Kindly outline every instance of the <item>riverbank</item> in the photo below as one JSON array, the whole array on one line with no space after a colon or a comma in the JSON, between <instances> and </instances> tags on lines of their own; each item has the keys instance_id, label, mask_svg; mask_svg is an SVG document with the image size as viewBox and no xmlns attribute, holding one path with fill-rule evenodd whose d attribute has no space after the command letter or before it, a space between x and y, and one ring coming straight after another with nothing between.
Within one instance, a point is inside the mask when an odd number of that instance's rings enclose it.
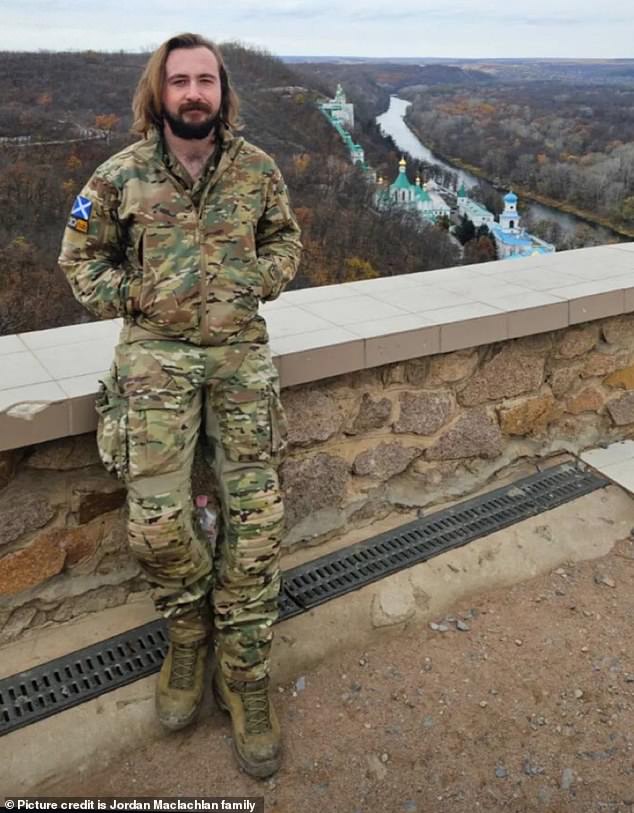
<instances>
[{"instance_id":1,"label":"riverbank","mask_svg":"<svg viewBox=\"0 0 634 813\"><path fill-rule=\"evenodd\" d=\"M504 180L500 184L500 179L495 180L491 178L479 167L460 158L446 154L425 136L423 141L423 135L415 125L406 116L404 120L408 127L420 141L428 145L430 149L441 159L457 168L470 173L486 181L496 188L504 187L511 188L520 196L535 202L574 216L591 225L600 226L609 230L616 235L631 239L634 238L634 229L616 225L613 221L582 209L568 203L562 202L534 191L526 187Z\"/></svg>"}]
</instances>

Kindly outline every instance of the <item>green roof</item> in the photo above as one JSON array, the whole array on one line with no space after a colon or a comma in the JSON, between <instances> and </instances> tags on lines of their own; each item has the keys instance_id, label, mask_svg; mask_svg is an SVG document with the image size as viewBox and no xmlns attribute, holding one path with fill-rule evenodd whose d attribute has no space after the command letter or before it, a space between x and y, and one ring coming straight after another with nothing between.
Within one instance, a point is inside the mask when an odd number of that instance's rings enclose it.
<instances>
[{"instance_id":1,"label":"green roof","mask_svg":"<svg viewBox=\"0 0 634 813\"><path fill-rule=\"evenodd\" d=\"M409 181L405 172L403 171L399 171L399 174L394 182L391 184L390 189L402 189L411 190L412 185Z\"/></svg>"}]
</instances>

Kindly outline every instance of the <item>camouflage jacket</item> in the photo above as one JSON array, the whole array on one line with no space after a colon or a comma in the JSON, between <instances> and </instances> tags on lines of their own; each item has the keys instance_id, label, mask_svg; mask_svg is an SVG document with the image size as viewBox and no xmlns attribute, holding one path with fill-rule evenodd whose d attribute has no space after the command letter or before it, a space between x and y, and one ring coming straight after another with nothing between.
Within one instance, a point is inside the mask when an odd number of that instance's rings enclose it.
<instances>
[{"instance_id":1,"label":"camouflage jacket","mask_svg":"<svg viewBox=\"0 0 634 813\"><path fill-rule=\"evenodd\" d=\"M267 341L265 321L258 314L258 302L275 299L296 273L300 254L299 229L290 209L285 184L272 158L240 137L224 136L216 165L194 202L192 191L169 169L160 135L155 134L124 149L99 167L76 199L64 235L59 263L79 301L100 318L124 317L123 341L150 337L183 339L198 345Z\"/></svg>"}]
</instances>

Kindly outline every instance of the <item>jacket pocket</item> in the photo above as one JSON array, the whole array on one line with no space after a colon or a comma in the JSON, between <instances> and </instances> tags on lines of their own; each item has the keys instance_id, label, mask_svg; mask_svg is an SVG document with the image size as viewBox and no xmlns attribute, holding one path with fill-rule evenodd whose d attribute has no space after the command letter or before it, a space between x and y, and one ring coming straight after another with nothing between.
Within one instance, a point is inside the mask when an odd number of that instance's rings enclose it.
<instances>
[{"instance_id":1,"label":"jacket pocket","mask_svg":"<svg viewBox=\"0 0 634 813\"><path fill-rule=\"evenodd\" d=\"M101 380L95 403L98 415L97 442L99 453L105 469L120 479L125 479L128 472L128 403L126 398L120 394L115 376L110 372Z\"/></svg>"}]
</instances>

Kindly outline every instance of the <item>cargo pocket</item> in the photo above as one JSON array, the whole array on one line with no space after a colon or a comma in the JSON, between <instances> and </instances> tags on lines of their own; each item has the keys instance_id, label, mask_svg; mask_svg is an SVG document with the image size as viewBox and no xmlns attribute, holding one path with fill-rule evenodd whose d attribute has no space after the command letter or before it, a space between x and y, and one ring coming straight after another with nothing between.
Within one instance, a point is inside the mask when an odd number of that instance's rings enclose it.
<instances>
[{"instance_id":1,"label":"cargo pocket","mask_svg":"<svg viewBox=\"0 0 634 813\"><path fill-rule=\"evenodd\" d=\"M112 373L108 373L101 382L96 398L95 404L98 415L97 443L100 456L106 470L120 479L125 479L128 472L128 451L127 446L128 424L128 408L127 399L119 393L116 379Z\"/></svg>"},{"instance_id":2,"label":"cargo pocket","mask_svg":"<svg viewBox=\"0 0 634 813\"><path fill-rule=\"evenodd\" d=\"M128 416L128 453L130 478L149 477L170 473L179 469L183 466L186 434L184 424L185 412L183 402L178 398L165 400L159 405L144 396L130 396Z\"/></svg>"},{"instance_id":3,"label":"cargo pocket","mask_svg":"<svg viewBox=\"0 0 634 813\"><path fill-rule=\"evenodd\" d=\"M238 462L279 462L287 447L287 422L279 396L272 385L261 390L248 389L226 393L226 408L220 418L223 435L223 445L228 459Z\"/></svg>"},{"instance_id":4,"label":"cargo pocket","mask_svg":"<svg viewBox=\"0 0 634 813\"><path fill-rule=\"evenodd\" d=\"M226 392L226 405L219 416L222 432L222 441L227 458L235 462L267 462L271 456L271 434L268 390L245 389Z\"/></svg>"}]
</instances>

